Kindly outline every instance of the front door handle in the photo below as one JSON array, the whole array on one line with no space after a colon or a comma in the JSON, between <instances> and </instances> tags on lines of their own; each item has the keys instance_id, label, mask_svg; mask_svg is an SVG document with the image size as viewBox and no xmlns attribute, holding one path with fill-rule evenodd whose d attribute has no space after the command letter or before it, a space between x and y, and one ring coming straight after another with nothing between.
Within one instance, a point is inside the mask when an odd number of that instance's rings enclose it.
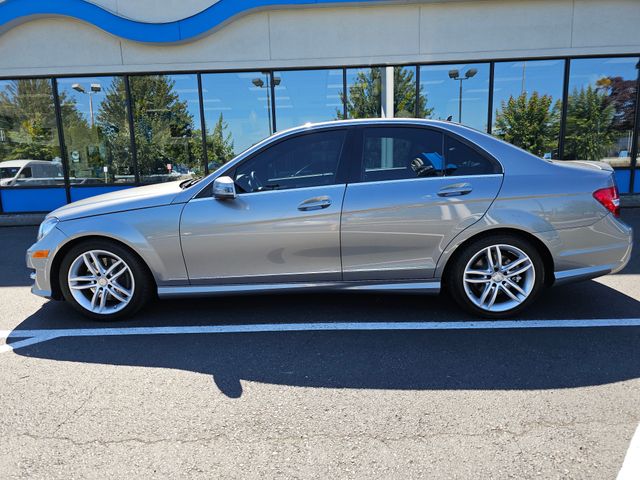
<instances>
[{"instance_id":1,"label":"front door handle","mask_svg":"<svg viewBox=\"0 0 640 480\"><path fill-rule=\"evenodd\" d=\"M472 192L472 188L471 184L467 183L459 183L455 184L449 185L440 189L437 193L437 195L443 197L460 196L468 194Z\"/></svg>"},{"instance_id":2,"label":"front door handle","mask_svg":"<svg viewBox=\"0 0 640 480\"><path fill-rule=\"evenodd\" d=\"M317 210L326 208L331 205L331 199L326 196L322 196L318 197L314 197L304 201L298 205L298 210L305 211Z\"/></svg>"}]
</instances>

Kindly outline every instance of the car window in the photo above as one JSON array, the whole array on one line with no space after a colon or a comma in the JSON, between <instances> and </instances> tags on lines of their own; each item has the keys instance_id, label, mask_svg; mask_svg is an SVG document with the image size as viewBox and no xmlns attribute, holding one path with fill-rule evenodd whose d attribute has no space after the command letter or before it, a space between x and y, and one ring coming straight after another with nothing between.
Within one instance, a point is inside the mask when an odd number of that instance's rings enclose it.
<instances>
[{"instance_id":1,"label":"car window","mask_svg":"<svg viewBox=\"0 0 640 480\"><path fill-rule=\"evenodd\" d=\"M442 150L443 138L442 133L433 130L421 128L393 127L385 127L383 128L368 128L364 130L361 175L362 182L378 181L441 176L443 172L443 162Z\"/></svg>"},{"instance_id":2,"label":"car window","mask_svg":"<svg viewBox=\"0 0 640 480\"><path fill-rule=\"evenodd\" d=\"M32 171L30 167L24 167L20 173L20 178L31 178L32 176Z\"/></svg>"},{"instance_id":3,"label":"car window","mask_svg":"<svg viewBox=\"0 0 640 480\"><path fill-rule=\"evenodd\" d=\"M332 130L297 136L280 142L243 163L237 168L234 179L240 193L247 193L268 190L276 190L328 185L335 183L338 165L346 133L346 130Z\"/></svg>"},{"instance_id":4,"label":"car window","mask_svg":"<svg viewBox=\"0 0 640 480\"><path fill-rule=\"evenodd\" d=\"M447 176L480 175L499 173L499 170L496 164L466 144L448 135L445 140L445 153L446 167L445 171Z\"/></svg>"}]
</instances>

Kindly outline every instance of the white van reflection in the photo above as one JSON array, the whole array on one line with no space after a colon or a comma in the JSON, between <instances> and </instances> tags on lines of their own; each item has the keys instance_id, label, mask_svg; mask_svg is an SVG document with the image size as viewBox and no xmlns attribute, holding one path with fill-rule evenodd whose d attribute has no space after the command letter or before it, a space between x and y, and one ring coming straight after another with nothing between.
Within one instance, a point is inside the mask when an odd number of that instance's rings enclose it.
<instances>
[{"instance_id":1,"label":"white van reflection","mask_svg":"<svg viewBox=\"0 0 640 480\"><path fill-rule=\"evenodd\" d=\"M64 177L61 163L53 161L31 160L9 160L0 163L0 186L7 187L7 186L56 185L64 185Z\"/></svg>"}]
</instances>

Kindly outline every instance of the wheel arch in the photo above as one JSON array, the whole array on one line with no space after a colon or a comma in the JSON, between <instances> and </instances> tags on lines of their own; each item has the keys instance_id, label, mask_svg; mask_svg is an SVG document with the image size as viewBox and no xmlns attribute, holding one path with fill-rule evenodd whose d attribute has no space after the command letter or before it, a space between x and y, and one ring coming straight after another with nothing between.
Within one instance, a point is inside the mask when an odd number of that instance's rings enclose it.
<instances>
[{"instance_id":1,"label":"wheel arch","mask_svg":"<svg viewBox=\"0 0 640 480\"><path fill-rule=\"evenodd\" d=\"M145 268L147 276L153 281L153 285L157 288L157 281L145 259L129 245L122 241L105 235L88 235L73 238L60 247L53 258L51 264L49 271L51 286L52 297L57 300L62 299L62 293L58 274L62 261L69 251L76 246L83 243L97 240L102 241L107 241L115 244L125 249L137 258Z\"/></svg>"},{"instance_id":2,"label":"wheel arch","mask_svg":"<svg viewBox=\"0 0 640 480\"><path fill-rule=\"evenodd\" d=\"M510 227L499 227L479 232L467 238L460 243L455 245L454 248L444 260L441 277L443 286L446 285L446 280L452 265L457 257L467 245L479 239L495 235L513 235L519 237L532 243L540 254L544 265L545 277L544 284L548 286L554 282L554 261L550 250L541 239L532 233L524 230Z\"/></svg>"}]
</instances>

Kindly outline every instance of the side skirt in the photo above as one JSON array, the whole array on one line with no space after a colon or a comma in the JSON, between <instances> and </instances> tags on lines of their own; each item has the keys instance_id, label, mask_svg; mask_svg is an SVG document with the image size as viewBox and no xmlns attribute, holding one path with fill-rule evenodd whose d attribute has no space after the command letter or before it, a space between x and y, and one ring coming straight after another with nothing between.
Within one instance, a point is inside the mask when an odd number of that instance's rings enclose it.
<instances>
[{"instance_id":1,"label":"side skirt","mask_svg":"<svg viewBox=\"0 0 640 480\"><path fill-rule=\"evenodd\" d=\"M158 297L163 298L173 298L193 296L208 297L206 296L264 293L288 293L308 291L320 292L325 291L352 291L375 292L413 293L426 294L439 294L441 282L437 280L426 282L390 282L383 283L370 281L366 282L351 281L347 282L326 282L257 284L206 285L170 286L162 286L158 288Z\"/></svg>"}]
</instances>

